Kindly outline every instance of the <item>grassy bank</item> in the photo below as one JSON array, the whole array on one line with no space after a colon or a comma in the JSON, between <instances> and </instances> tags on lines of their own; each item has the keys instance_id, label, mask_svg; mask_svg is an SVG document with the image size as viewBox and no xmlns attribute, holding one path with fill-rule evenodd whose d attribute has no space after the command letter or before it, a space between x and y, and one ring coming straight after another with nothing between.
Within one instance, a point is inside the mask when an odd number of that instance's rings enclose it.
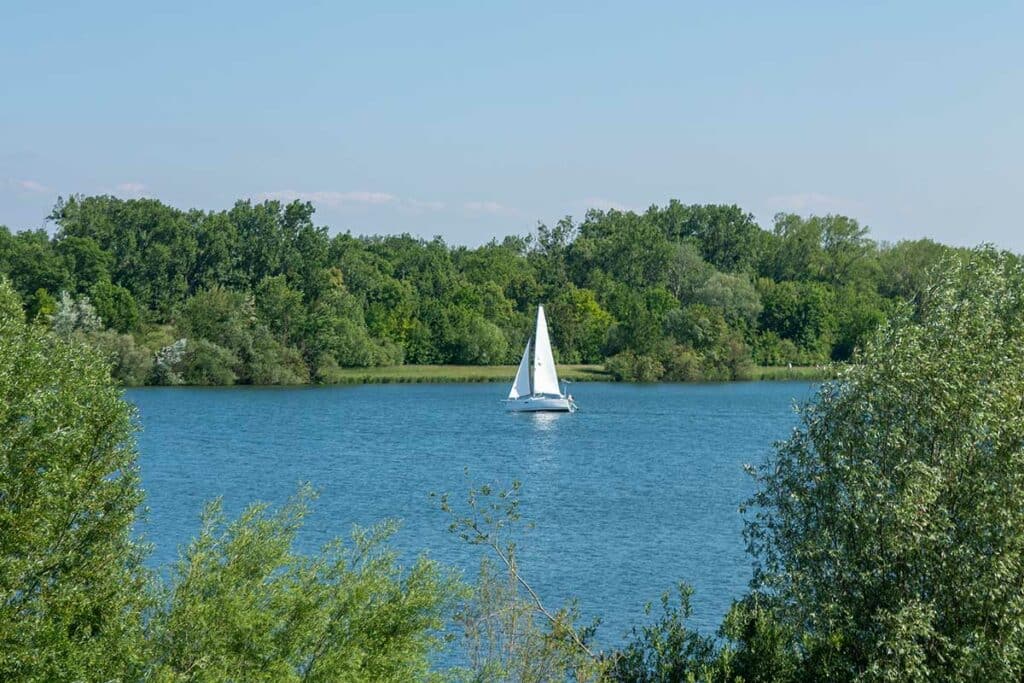
<instances>
[{"instance_id":1,"label":"grassy bank","mask_svg":"<svg viewBox=\"0 0 1024 683\"><path fill-rule=\"evenodd\" d=\"M515 365L490 366L426 365L403 365L397 366L362 368L347 368L339 370L333 379L338 384L407 383L455 383L510 382L516 371ZM811 366L777 367L756 366L751 372L750 380L803 380L812 381L826 379L831 376L827 368ZM594 381L615 381L602 365L558 365L559 377L575 382Z\"/></svg>"},{"instance_id":2,"label":"grassy bank","mask_svg":"<svg viewBox=\"0 0 1024 683\"><path fill-rule=\"evenodd\" d=\"M517 367L512 365L489 366L425 365L403 365L395 366L364 368L342 368L332 379L339 384L391 383L444 383L467 382L510 382L515 375ZM601 365L558 365L559 377L572 381L609 381L613 379Z\"/></svg>"}]
</instances>

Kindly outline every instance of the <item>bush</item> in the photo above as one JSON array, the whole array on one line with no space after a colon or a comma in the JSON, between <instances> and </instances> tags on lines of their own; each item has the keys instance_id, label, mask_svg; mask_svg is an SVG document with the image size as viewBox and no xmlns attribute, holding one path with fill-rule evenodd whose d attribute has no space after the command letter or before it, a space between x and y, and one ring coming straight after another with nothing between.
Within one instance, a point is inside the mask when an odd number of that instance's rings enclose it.
<instances>
[{"instance_id":1,"label":"bush","mask_svg":"<svg viewBox=\"0 0 1024 683\"><path fill-rule=\"evenodd\" d=\"M661 379L665 372L665 367L655 358L650 356L637 354L632 351L624 351L606 360L605 369L614 376L617 381L644 382L653 382Z\"/></svg>"},{"instance_id":2,"label":"bush","mask_svg":"<svg viewBox=\"0 0 1024 683\"><path fill-rule=\"evenodd\" d=\"M699 354L691 348L680 345L670 345L661 355L661 362L665 370L662 380L678 382L696 382L704 379L703 367L703 360Z\"/></svg>"},{"instance_id":3,"label":"bush","mask_svg":"<svg viewBox=\"0 0 1024 683\"><path fill-rule=\"evenodd\" d=\"M719 652L714 639L701 634L685 624L692 614L691 601L692 589L682 583L678 588L678 604L673 604L669 593L664 593L661 598L662 613L654 623L633 630L633 637L623 650L613 655L613 663L608 678L619 683L637 683L692 680L709 681L724 679L719 673ZM647 604L646 613L650 614L651 606Z\"/></svg>"},{"instance_id":4,"label":"bush","mask_svg":"<svg viewBox=\"0 0 1024 683\"><path fill-rule=\"evenodd\" d=\"M103 330L87 334L87 340L105 356L111 365L111 374L115 381L124 386L142 386L152 374L154 362L154 354L146 347L137 345L133 336L126 334L119 334L112 330Z\"/></svg>"},{"instance_id":5,"label":"bush","mask_svg":"<svg viewBox=\"0 0 1024 683\"><path fill-rule=\"evenodd\" d=\"M237 379L236 369L239 365L239 360L233 352L204 339L197 339L188 345L181 361L180 375L183 383L193 385L209 385L218 386L234 384Z\"/></svg>"},{"instance_id":6,"label":"bush","mask_svg":"<svg viewBox=\"0 0 1024 683\"><path fill-rule=\"evenodd\" d=\"M384 542L396 528L392 523L353 532L351 545L333 541L313 558L294 554L291 548L308 510L311 493L306 489L276 513L261 503L250 507L234 522L227 521L218 502L209 505L203 515L202 528L175 566L167 601L158 609L147 630L154 648L154 679L166 681L207 680L401 681L426 679L432 654L442 643L441 630L460 588L436 563L422 557L404 572Z\"/></svg>"}]
</instances>

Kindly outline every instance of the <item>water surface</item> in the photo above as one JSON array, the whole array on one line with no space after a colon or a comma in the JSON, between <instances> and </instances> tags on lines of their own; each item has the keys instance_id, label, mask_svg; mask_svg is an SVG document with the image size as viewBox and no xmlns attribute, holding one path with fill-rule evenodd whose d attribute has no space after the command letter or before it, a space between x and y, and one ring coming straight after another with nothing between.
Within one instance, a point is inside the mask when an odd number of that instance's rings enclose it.
<instances>
[{"instance_id":1,"label":"water surface","mask_svg":"<svg viewBox=\"0 0 1024 683\"><path fill-rule=\"evenodd\" d=\"M753 490L742 464L759 462L795 425L793 403L810 398L814 386L803 382L696 385L574 384L573 389L582 410L574 414L507 414L501 408L504 387L492 384L438 385L380 385L320 388L161 388L129 390L126 394L139 408L143 430L139 437L142 476L150 511L142 531L154 546L153 566L167 566L197 529L203 502L222 495L227 512L234 515L253 499L282 502L305 480L322 492L299 543L310 550L332 537L347 534L352 524L368 525L386 518L400 518L403 526L392 542L411 559L419 550L474 573L482 550L464 546L447 532L447 520L427 499L431 491L462 496L471 484L522 481L522 515L537 524L520 541L522 571L552 606L575 595L586 617L601 616L600 642L618 644L631 624L643 619L643 606L682 579L694 585L695 625L709 631L715 629L733 599L742 595L750 576L737 507Z\"/></svg>"}]
</instances>

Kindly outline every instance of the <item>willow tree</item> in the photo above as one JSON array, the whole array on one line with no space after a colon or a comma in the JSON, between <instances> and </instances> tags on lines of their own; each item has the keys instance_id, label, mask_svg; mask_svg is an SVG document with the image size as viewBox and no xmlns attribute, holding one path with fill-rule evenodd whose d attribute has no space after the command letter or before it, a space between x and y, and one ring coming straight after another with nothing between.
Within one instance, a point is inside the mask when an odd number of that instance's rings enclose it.
<instances>
[{"instance_id":1,"label":"willow tree","mask_svg":"<svg viewBox=\"0 0 1024 683\"><path fill-rule=\"evenodd\" d=\"M812 680L1020 680L1024 673L1024 272L1014 257L978 249L964 263L948 262L921 298L917 314L901 313L870 342L860 360L839 381L825 385L816 400L803 410L801 425L758 472L759 484L747 537L759 560L757 580L762 590L777 599L779 619L796 634L791 648Z\"/></svg>"},{"instance_id":2,"label":"willow tree","mask_svg":"<svg viewBox=\"0 0 1024 683\"><path fill-rule=\"evenodd\" d=\"M130 678L142 663L141 613L146 592L141 560L142 549L130 532L141 497L132 442L132 412L111 382L109 367L99 354L36 325L25 323L17 297L7 283L0 279L0 680L105 680Z\"/></svg>"}]
</instances>

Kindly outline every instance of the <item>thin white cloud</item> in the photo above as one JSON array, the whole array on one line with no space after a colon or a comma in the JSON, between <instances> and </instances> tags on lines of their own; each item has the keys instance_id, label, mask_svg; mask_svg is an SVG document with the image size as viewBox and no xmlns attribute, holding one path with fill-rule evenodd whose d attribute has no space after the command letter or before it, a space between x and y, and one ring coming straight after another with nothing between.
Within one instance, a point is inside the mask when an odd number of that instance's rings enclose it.
<instances>
[{"instance_id":1,"label":"thin white cloud","mask_svg":"<svg viewBox=\"0 0 1024 683\"><path fill-rule=\"evenodd\" d=\"M468 212L473 213L478 213L495 215L515 213L515 210L511 208L494 201L472 201L463 203L463 209Z\"/></svg>"},{"instance_id":2,"label":"thin white cloud","mask_svg":"<svg viewBox=\"0 0 1024 683\"><path fill-rule=\"evenodd\" d=\"M146 195L148 189L145 184L138 182L124 182L115 186L115 193L119 195L126 196L133 198L138 198Z\"/></svg>"},{"instance_id":3,"label":"thin white cloud","mask_svg":"<svg viewBox=\"0 0 1024 683\"><path fill-rule=\"evenodd\" d=\"M419 213L426 212L440 211L446 208L445 202L441 201L427 201L412 199L402 201L403 208Z\"/></svg>"},{"instance_id":4,"label":"thin white cloud","mask_svg":"<svg viewBox=\"0 0 1024 683\"><path fill-rule=\"evenodd\" d=\"M383 192L357 191L340 192L336 191L308 191L282 190L260 194L259 198L263 199L285 201L306 201L332 208L341 208L356 205L380 205L396 203L398 199L395 195Z\"/></svg>"},{"instance_id":5,"label":"thin white cloud","mask_svg":"<svg viewBox=\"0 0 1024 683\"><path fill-rule=\"evenodd\" d=\"M863 208L862 204L854 200L836 196L812 192L783 195L769 197L767 201L770 208L775 211L790 211L804 213L826 213L849 212Z\"/></svg>"},{"instance_id":6,"label":"thin white cloud","mask_svg":"<svg viewBox=\"0 0 1024 683\"><path fill-rule=\"evenodd\" d=\"M605 198L599 197L589 197L574 203L579 206L584 210L595 209L603 211L615 210L623 212L635 210L633 208L619 202Z\"/></svg>"},{"instance_id":7,"label":"thin white cloud","mask_svg":"<svg viewBox=\"0 0 1024 683\"><path fill-rule=\"evenodd\" d=\"M37 181L29 179L20 179L11 181L11 184L22 191L37 194L52 193L53 189Z\"/></svg>"}]
</instances>

